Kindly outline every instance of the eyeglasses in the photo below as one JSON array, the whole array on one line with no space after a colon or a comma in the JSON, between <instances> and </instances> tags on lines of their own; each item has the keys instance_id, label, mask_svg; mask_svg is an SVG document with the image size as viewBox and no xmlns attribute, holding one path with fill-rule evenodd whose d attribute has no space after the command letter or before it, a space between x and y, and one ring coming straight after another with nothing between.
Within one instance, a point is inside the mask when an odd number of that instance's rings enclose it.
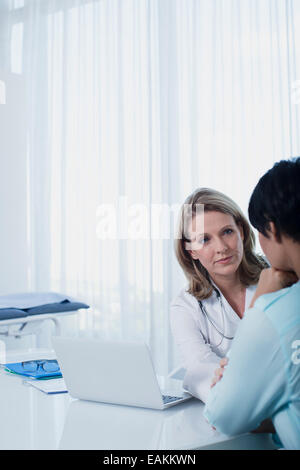
<instances>
[{"instance_id":1,"label":"eyeglasses","mask_svg":"<svg viewBox=\"0 0 300 470\"><path fill-rule=\"evenodd\" d=\"M33 361L28 361L22 362L22 366L25 371L30 372L35 372L40 368L46 372L55 372L60 370L57 360L37 360Z\"/></svg>"}]
</instances>

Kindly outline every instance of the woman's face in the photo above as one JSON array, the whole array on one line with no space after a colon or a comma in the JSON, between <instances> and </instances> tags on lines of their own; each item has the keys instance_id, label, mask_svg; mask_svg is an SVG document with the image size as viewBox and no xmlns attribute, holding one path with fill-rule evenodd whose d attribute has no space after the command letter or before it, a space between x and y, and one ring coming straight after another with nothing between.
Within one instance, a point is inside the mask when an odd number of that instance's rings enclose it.
<instances>
[{"instance_id":1,"label":"woman's face","mask_svg":"<svg viewBox=\"0 0 300 470\"><path fill-rule=\"evenodd\" d=\"M202 221L203 226L201 228L201 220L197 219L202 215L195 215L189 228L192 230L191 243L188 244L190 253L193 259L198 259L206 269L213 280L218 280L218 278L231 277L236 273L243 257L243 242L244 236L242 227L238 226L231 215L215 211L205 212Z\"/></svg>"}]
</instances>

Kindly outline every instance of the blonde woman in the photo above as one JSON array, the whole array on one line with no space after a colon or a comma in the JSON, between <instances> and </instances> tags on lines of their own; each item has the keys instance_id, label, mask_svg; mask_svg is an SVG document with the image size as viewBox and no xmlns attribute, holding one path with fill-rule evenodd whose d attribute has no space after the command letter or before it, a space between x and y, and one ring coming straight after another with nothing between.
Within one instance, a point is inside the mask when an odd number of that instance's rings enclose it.
<instances>
[{"instance_id":1,"label":"blonde woman","mask_svg":"<svg viewBox=\"0 0 300 470\"><path fill-rule=\"evenodd\" d=\"M171 326L174 338L182 354L185 369L184 386L191 394L205 402L210 389L215 370L219 367L220 359L226 356L230 348L239 324L254 295L261 271L268 266L262 257L255 254L255 239L254 234L247 220L236 203L224 194L208 188L200 188L187 198L181 209L178 232L175 244L176 257L188 280L188 286L182 290L171 305Z\"/></svg>"}]
</instances>

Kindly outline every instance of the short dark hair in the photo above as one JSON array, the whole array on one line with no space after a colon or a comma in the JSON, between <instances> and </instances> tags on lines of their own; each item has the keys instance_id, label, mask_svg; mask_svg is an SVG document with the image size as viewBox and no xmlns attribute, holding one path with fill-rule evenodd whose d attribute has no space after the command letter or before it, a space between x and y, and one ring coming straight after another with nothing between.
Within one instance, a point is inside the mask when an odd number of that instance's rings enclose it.
<instances>
[{"instance_id":1,"label":"short dark hair","mask_svg":"<svg viewBox=\"0 0 300 470\"><path fill-rule=\"evenodd\" d=\"M267 230L269 230L269 222L274 222L278 235L280 241L281 239L281 234L288 236L295 241L300 242L300 157L296 157L291 159L279 161L265 174L260 179L251 196L248 209L249 219L251 223L259 232L268 237Z\"/></svg>"}]
</instances>

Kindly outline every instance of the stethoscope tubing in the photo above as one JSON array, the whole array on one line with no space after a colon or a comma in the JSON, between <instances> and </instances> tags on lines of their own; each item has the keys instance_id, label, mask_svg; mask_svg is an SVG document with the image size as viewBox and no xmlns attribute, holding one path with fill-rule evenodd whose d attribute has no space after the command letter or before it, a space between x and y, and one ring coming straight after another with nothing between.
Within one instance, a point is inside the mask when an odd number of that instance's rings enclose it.
<instances>
[{"instance_id":1,"label":"stethoscope tubing","mask_svg":"<svg viewBox=\"0 0 300 470\"><path fill-rule=\"evenodd\" d=\"M220 343L214 347L219 347L223 341L225 339L224 338L228 340L232 340L235 338L232 336L228 336L221 332L213 321L208 314L207 310L205 306L201 300L198 300L199 305L202 313L204 316L211 324L222 338ZM222 316L223 330L224 332L225 321L225 317L224 313L225 309L221 296L220 291L219 293L218 289L214 288L221 308Z\"/></svg>"}]
</instances>

